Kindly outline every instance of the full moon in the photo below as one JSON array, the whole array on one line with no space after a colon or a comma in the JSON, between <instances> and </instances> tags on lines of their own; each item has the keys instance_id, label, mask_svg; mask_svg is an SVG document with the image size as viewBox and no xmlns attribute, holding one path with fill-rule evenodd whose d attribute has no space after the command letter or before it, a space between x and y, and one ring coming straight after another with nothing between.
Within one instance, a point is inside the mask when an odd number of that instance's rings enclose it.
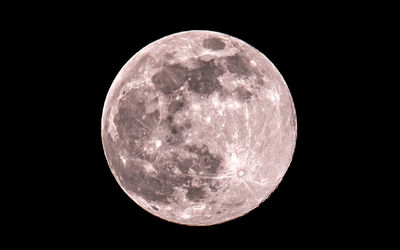
<instances>
[{"instance_id":1,"label":"full moon","mask_svg":"<svg viewBox=\"0 0 400 250\"><path fill-rule=\"evenodd\" d=\"M262 53L240 39L222 33L207 31L186 31L164 37L148 45L138 52L123 66L110 87L103 110L101 132L103 147L110 170L123 191L138 205L152 214L170 222L195 226L204 226L222 223L242 216L256 208L269 197L279 184L291 163L297 136L297 123L294 105L290 92L283 78L276 68Z\"/></svg>"}]
</instances>

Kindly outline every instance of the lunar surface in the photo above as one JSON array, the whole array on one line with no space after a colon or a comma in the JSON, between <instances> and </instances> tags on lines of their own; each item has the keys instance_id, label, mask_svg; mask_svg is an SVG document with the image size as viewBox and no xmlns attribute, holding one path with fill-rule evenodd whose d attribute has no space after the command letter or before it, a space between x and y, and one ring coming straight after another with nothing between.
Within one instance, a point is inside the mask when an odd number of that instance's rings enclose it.
<instances>
[{"instance_id":1,"label":"lunar surface","mask_svg":"<svg viewBox=\"0 0 400 250\"><path fill-rule=\"evenodd\" d=\"M275 66L260 52L243 41L225 34L208 31L188 31L167 36L148 45L132 57L121 69L111 86L106 99L102 117L102 141L107 161L116 180L129 197L145 210L167 221L196 226L219 224L236 218L248 213L269 197L283 177L292 159L297 135L297 123L294 105L287 85Z\"/></svg>"}]
</instances>

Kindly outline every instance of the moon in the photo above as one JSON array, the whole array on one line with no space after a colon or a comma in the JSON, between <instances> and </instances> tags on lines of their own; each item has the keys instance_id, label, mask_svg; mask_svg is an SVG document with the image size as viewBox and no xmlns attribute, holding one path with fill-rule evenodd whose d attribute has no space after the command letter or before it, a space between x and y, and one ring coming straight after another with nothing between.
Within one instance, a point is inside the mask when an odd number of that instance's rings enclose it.
<instances>
[{"instance_id":1,"label":"moon","mask_svg":"<svg viewBox=\"0 0 400 250\"><path fill-rule=\"evenodd\" d=\"M283 78L276 68L261 52L239 39L222 33L209 31L186 31L164 37L146 46L132 57L122 68L111 85L103 108L101 132L103 147L110 170L123 191L138 205L152 214L170 222L194 226L205 226L223 223L245 215L265 201L280 183L292 160L297 136L297 120L293 101L289 90Z\"/></svg>"}]
</instances>

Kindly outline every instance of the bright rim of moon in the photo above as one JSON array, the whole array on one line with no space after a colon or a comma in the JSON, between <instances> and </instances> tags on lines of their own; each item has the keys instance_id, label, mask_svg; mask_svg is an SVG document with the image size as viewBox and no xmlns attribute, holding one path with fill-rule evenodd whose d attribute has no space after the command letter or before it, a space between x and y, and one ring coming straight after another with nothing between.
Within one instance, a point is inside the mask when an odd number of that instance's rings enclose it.
<instances>
[{"instance_id":1,"label":"bright rim of moon","mask_svg":"<svg viewBox=\"0 0 400 250\"><path fill-rule=\"evenodd\" d=\"M260 52L243 41L225 34L208 31L187 31L167 36L148 45L132 57L123 67L112 84L106 98L102 118L102 141L107 161L116 180L129 197L145 210L165 220L181 224L200 226L218 224L240 217L257 207L276 189L291 162L295 147L297 132L296 113L290 92L283 78L273 64Z\"/></svg>"}]
</instances>

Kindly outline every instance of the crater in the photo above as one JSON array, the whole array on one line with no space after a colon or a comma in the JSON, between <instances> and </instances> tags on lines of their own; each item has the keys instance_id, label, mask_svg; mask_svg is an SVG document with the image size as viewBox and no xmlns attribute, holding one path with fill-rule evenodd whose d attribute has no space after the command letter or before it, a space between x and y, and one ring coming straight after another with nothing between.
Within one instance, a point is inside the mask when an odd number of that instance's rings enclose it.
<instances>
[{"instance_id":1,"label":"crater","mask_svg":"<svg viewBox=\"0 0 400 250\"><path fill-rule=\"evenodd\" d=\"M246 87L241 86L239 87L237 87L234 91L234 96L238 99L243 102L244 101L248 100L249 99L252 97L252 93L245 88Z\"/></svg>"},{"instance_id":2,"label":"crater","mask_svg":"<svg viewBox=\"0 0 400 250\"><path fill-rule=\"evenodd\" d=\"M240 177L243 177L245 175L245 171L243 169L239 169L241 170L237 171L237 175Z\"/></svg>"}]
</instances>

